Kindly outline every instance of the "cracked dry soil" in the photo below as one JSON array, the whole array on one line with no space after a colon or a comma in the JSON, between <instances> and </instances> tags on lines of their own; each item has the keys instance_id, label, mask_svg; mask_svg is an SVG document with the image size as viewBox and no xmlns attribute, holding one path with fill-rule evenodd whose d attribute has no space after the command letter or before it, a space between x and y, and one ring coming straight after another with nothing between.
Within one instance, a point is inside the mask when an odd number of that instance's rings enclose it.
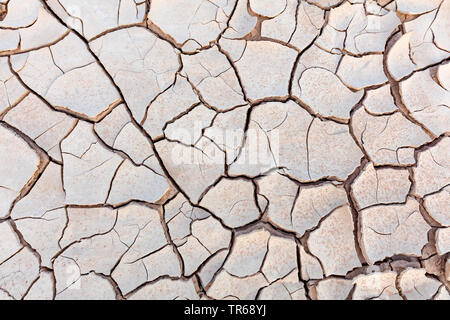
<instances>
[{"instance_id":1,"label":"cracked dry soil","mask_svg":"<svg viewBox=\"0 0 450 320\"><path fill-rule=\"evenodd\" d=\"M450 299L450 0L0 0L0 299Z\"/></svg>"}]
</instances>

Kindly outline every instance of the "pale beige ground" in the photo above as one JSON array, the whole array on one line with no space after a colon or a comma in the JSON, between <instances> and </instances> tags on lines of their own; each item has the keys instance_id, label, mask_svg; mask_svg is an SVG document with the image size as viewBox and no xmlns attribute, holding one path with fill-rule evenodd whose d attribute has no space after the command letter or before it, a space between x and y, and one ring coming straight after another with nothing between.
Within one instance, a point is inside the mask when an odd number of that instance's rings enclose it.
<instances>
[{"instance_id":1,"label":"pale beige ground","mask_svg":"<svg viewBox=\"0 0 450 320\"><path fill-rule=\"evenodd\" d=\"M450 0L0 0L0 299L450 299Z\"/></svg>"}]
</instances>

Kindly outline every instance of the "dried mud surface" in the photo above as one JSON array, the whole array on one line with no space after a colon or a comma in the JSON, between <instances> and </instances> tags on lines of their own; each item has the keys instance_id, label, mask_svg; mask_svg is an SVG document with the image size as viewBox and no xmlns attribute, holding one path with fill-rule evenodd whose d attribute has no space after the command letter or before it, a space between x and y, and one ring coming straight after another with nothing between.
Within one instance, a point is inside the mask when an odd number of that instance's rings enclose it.
<instances>
[{"instance_id":1,"label":"dried mud surface","mask_svg":"<svg viewBox=\"0 0 450 320\"><path fill-rule=\"evenodd\" d=\"M305 300L347 299L450 300L450 0L0 0L0 299L282 299Z\"/></svg>"}]
</instances>

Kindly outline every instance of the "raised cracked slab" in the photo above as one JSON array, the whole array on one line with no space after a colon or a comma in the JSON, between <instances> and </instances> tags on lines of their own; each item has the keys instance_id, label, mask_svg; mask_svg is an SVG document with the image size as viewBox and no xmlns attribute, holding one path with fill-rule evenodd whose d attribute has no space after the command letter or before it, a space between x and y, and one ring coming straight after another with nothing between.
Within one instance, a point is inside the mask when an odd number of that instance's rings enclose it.
<instances>
[{"instance_id":1,"label":"raised cracked slab","mask_svg":"<svg viewBox=\"0 0 450 320\"><path fill-rule=\"evenodd\" d=\"M450 0L0 0L0 300L248 299L273 300L450 300L450 45L449 40Z\"/></svg>"}]
</instances>

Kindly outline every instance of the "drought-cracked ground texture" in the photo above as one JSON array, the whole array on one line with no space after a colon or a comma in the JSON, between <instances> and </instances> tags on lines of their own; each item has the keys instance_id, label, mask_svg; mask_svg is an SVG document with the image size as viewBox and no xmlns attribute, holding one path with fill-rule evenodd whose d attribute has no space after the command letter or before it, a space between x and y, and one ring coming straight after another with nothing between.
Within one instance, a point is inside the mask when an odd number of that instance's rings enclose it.
<instances>
[{"instance_id":1,"label":"drought-cracked ground texture","mask_svg":"<svg viewBox=\"0 0 450 320\"><path fill-rule=\"evenodd\" d=\"M450 299L450 0L46 0L0 0L0 299Z\"/></svg>"}]
</instances>

